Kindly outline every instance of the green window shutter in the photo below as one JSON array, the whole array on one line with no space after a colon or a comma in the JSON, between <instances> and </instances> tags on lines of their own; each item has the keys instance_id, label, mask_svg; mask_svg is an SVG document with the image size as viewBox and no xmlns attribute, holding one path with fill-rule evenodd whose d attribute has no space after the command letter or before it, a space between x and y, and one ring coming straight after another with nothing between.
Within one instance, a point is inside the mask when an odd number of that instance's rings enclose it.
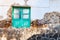
<instances>
[{"instance_id":1,"label":"green window shutter","mask_svg":"<svg viewBox=\"0 0 60 40\"><path fill-rule=\"evenodd\" d=\"M31 23L31 7L27 6L13 6L12 9L12 27L17 28L29 28L31 24L30 21Z\"/></svg>"}]
</instances>

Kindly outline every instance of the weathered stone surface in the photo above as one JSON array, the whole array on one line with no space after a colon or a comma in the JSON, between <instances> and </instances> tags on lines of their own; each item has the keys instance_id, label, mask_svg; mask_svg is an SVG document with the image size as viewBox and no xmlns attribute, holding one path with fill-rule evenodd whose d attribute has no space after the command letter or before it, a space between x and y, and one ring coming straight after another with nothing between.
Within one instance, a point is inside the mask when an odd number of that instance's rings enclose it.
<instances>
[{"instance_id":1,"label":"weathered stone surface","mask_svg":"<svg viewBox=\"0 0 60 40\"><path fill-rule=\"evenodd\" d=\"M43 18L46 23L50 23L55 24L56 23L60 23L60 12L48 12L50 13L46 13L44 16L44 18Z\"/></svg>"}]
</instances>

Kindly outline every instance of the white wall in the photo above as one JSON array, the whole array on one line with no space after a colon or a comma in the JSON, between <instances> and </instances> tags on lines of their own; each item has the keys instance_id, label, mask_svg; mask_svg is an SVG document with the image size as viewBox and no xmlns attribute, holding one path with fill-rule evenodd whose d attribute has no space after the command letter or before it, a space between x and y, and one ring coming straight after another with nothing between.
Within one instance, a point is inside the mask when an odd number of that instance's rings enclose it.
<instances>
[{"instance_id":1,"label":"white wall","mask_svg":"<svg viewBox=\"0 0 60 40\"><path fill-rule=\"evenodd\" d=\"M29 5L32 7L31 11L32 9L31 14L31 18L32 20L37 19L42 19L45 13L48 12L56 11L60 12L60 0L30 0L28 1L28 5ZM22 0L0 0L0 15L4 16L4 18L8 17L5 15L7 14L7 10L8 10L10 5L14 3L19 3L20 5L24 5L24 1ZM1 6L3 5L9 5L7 6ZM5 17L5 16L6 16L6 17Z\"/></svg>"},{"instance_id":2,"label":"white wall","mask_svg":"<svg viewBox=\"0 0 60 40\"><path fill-rule=\"evenodd\" d=\"M50 0L50 9L49 7L50 11L56 11L60 12L60 0L54 0L56 1L52 0L54 1Z\"/></svg>"}]
</instances>

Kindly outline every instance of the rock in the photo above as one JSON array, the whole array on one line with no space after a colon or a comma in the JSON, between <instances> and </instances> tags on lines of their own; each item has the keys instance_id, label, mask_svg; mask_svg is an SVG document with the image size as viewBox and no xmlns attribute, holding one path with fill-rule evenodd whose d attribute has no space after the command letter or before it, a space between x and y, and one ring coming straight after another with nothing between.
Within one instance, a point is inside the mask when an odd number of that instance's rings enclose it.
<instances>
[{"instance_id":1,"label":"rock","mask_svg":"<svg viewBox=\"0 0 60 40\"><path fill-rule=\"evenodd\" d=\"M48 12L50 13L45 13L44 18L43 18L46 23L49 24L49 23L53 24L60 23L60 12Z\"/></svg>"}]
</instances>

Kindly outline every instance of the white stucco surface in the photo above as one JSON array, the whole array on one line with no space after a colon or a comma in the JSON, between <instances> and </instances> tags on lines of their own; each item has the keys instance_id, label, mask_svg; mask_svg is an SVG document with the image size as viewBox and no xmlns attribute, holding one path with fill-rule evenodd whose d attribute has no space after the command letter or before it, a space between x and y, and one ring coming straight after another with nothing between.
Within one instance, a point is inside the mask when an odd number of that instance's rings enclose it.
<instances>
[{"instance_id":1,"label":"white stucco surface","mask_svg":"<svg viewBox=\"0 0 60 40\"><path fill-rule=\"evenodd\" d=\"M31 6L31 20L38 19L42 19L45 13L47 12L51 12L55 11L60 12L60 0L29 0L27 4ZM6 13L7 15L7 10L8 10L10 5L14 3L19 3L20 5L24 5L24 0L0 0L0 15L4 16L4 19L8 17L7 16Z\"/></svg>"}]
</instances>

